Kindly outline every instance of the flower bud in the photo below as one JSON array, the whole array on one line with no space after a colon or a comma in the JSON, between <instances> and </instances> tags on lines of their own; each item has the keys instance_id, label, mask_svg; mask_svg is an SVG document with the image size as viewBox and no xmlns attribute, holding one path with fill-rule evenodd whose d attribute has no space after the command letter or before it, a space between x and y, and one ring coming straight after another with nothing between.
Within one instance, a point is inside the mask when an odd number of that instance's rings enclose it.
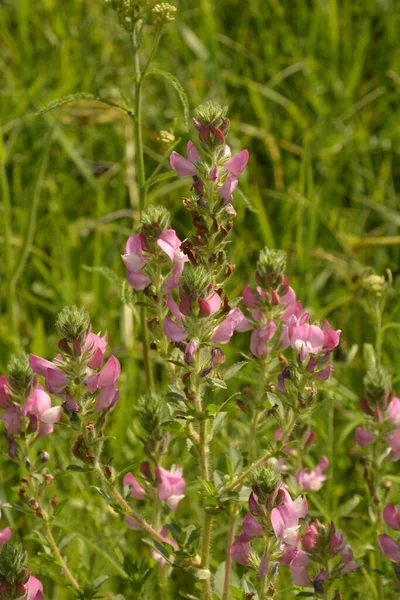
<instances>
[{"instance_id":1,"label":"flower bud","mask_svg":"<svg viewBox=\"0 0 400 600\"><path fill-rule=\"evenodd\" d=\"M90 332L91 327L89 313L84 309L73 306L71 307L65 307L59 314L57 319L56 326L63 338L64 338L69 342L73 344L74 350L77 346L77 342L82 345L85 343L87 337Z\"/></svg>"},{"instance_id":2,"label":"flower bud","mask_svg":"<svg viewBox=\"0 0 400 600\"><path fill-rule=\"evenodd\" d=\"M367 372L364 379L365 391L365 398L369 405L374 407L379 406L383 408L386 408L389 398L392 386L391 377L386 369L378 366L374 367L371 366Z\"/></svg>"},{"instance_id":3,"label":"flower bud","mask_svg":"<svg viewBox=\"0 0 400 600\"><path fill-rule=\"evenodd\" d=\"M282 284L283 286L282 293L287 289L287 279L284 274L286 267L286 253L280 250L270 249L266 247L260 252L257 267L256 278L259 285L266 289L271 288L274 290L278 289Z\"/></svg>"},{"instance_id":4,"label":"flower bud","mask_svg":"<svg viewBox=\"0 0 400 600\"><path fill-rule=\"evenodd\" d=\"M50 454L44 450L41 450L37 452L37 457L40 463L40 464L45 465L50 459Z\"/></svg>"},{"instance_id":5,"label":"flower bud","mask_svg":"<svg viewBox=\"0 0 400 600\"><path fill-rule=\"evenodd\" d=\"M165 24L173 22L175 19L175 15L177 8L167 3L160 3L155 6L152 10L153 20L157 27L162 28Z\"/></svg>"},{"instance_id":6,"label":"flower bud","mask_svg":"<svg viewBox=\"0 0 400 600\"><path fill-rule=\"evenodd\" d=\"M250 478L253 492L256 494L259 504L267 504L271 497L275 497L281 483L281 478L279 473L273 469L266 467L261 467L259 470L253 473Z\"/></svg>"},{"instance_id":7,"label":"flower bud","mask_svg":"<svg viewBox=\"0 0 400 600\"><path fill-rule=\"evenodd\" d=\"M161 440L163 433L161 430L161 424L166 418L164 407L158 395L152 391L149 391L140 397L138 402L137 411L139 421L143 429L155 440Z\"/></svg>"},{"instance_id":8,"label":"flower bud","mask_svg":"<svg viewBox=\"0 0 400 600\"><path fill-rule=\"evenodd\" d=\"M12 585L23 584L29 579L28 570L25 566L28 557L21 544L5 543L0 550L0 581L4 581Z\"/></svg>"},{"instance_id":9,"label":"flower bud","mask_svg":"<svg viewBox=\"0 0 400 600\"><path fill-rule=\"evenodd\" d=\"M32 394L34 388L36 383L36 377L30 365L28 355L24 354L18 356L13 355L7 368L8 372L7 381L9 390L9 394L14 401L20 403Z\"/></svg>"},{"instance_id":10,"label":"flower bud","mask_svg":"<svg viewBox=\"0 0 400 600\"><path fill-rule=\"evenodd\" d=\"M225 355L221 349L217 347L216 347L212 349L211 354L211 367L214 368L225 362L226 358Z\"/></svg>"},{"instance_id":11,"label":"flower bud","mask_svg":"<svg viewBox=\"0 0 400 600\"><path fill-rule=\"evenodd\" d=\"M157 239L161 233L170 227L170 214L168 210L161 206L150 206L142 215L141 219L142 227L142 231L146 238Z\"/></svg>"}]
</instances>

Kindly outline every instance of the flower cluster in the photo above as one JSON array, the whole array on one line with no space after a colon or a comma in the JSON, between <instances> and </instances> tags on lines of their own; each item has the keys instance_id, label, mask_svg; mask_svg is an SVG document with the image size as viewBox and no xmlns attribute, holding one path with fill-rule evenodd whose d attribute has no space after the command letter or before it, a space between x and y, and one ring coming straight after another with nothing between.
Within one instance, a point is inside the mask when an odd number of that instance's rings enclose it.
<instances>
[{"instance_id":1,"label":"flower cluster","mask_svg":"<svg viewBox=\"0 0 400 600\"><path fill-rule=\"evenodd\" d=\"M155 465L155 469L153 473L148 462L143 462L140 467L143 481L143 487L130 471L124 477L123 484L131 498L139 500L149 500L155 503L159 501L164 502L168 508L175 512L177 511L181 500L185 497L186 483L182 475L182 470L180 466L173 465L170 470L165 469L159 465ZM179 548L174 539L166 537L168 532L168 525L164 525L159 533L167 540L176 552ZM125 518L129 528L135 530L141 530L142 526L132 516L128 515ZM152 557L159 562L160 566L165 566L167 563L164 557L154 549L152 549Z\"/></svg>"},{"instance_id":2,"label":"flower cluster","mask_svg":"<svg viewBox=\"0 0 400 600\"><path fill-rule=\"evenodd\" d=\"M54 424L60 421L61 415L61 407L52 405L50 397L38 383L33 371L30 367L27 355L13 357L8 367L8 379L5 375L0 377L0 408L4 410L1 418L5 425L10 457L16 459L18 451L18 440L22 437L41 438L53 432Z\"/></svg>"},{"instance_id":3,"label":"flower cluster","mask_svg":"<svg viewBox=\"0 0 400 600\"><path fill-rule=\"evenodd\" d=\"M35 373L44 377L45 386L48 392L64 398L63 407L67 414L74 415L83 409L88 410L93 407L96 412L103 413L109 410L117 403L119 396L117 383L120 373L120 365L118 359L112 355L102 367L108 341L107 334L102 337L90 331L90 321L86 312L73 307L64 310L60 313L57 325L60 332L63 336L58 345L60 352L52 362L32 354L30 356L30 366Z\"/></svg>"}]
</instances>

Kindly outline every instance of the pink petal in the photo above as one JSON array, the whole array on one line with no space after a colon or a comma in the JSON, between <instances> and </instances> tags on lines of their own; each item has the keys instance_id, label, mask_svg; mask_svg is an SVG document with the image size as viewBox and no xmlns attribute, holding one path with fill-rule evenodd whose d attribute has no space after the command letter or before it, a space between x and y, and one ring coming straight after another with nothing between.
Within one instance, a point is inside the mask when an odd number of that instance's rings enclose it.
<instances>
[{"instance_id":1,"label":"pink petal","mask_svg":"<svg viewBox=\"0 0 400 600\"><path fill-rule=\"evenodd\" d=\"M235 327L235 331L241 332L245 332L252 329L252 325L248 319L244 316L241 310L237 307L233 308L228 314L228 318L232 319Z\"/></svg>"},{"instance_id":2,"label":"pink petal","mask_svg":"<svg viewBox=\"0 0 400 600\"><path fill-rule=\"evenodd\" d=\"M146 495L144 489L140 485L136 479L131 473L127 473L123 480L123 486L131 486L131 494L130 492L131 497L139 500L144 499Z\"/></svg>"},{"instance_id":3,"label":"pink petal","mask_svg":"<svg viewBox=\"0 0 400 600\"><path fill-rule=\"evenodd\" d=\"M182 495L171 495L166 501L167 504L169 508L175 512L178 508L180 501L186 496Z\"/></svg>"},{"instance_id":4,"label":"pink petal","mask_svg":"<svg viewBox=\"0 0 400 600\"><path fill-rule=\"evenodd\" d=\"M228 317L215 329L211 339L212 342L224 344L229 342L234 332L235 328L233 320Z\"/></svg>"},{"instance_id":5,"label":"pink petal","mask_svg":"<svg viewBox=\"0 0 400 600\"><path fill-rule=\"evenodd\" d=\"M5 377L4 375L0 377L0 408L7 408L9 405L9 396L8 398L9 390L6 375Z\"/></svg>"},{"instance_id":6,"label":"pink petal","mask_svg":"<svg viewBox=\"0 0 400 600\"><path fill-rule=\"evenodd\" d=\"M92 394L97 390L99 386L99 381L100 375L101 374L97 373L95 374L90 376L85 379L84 384L88 390Z\"/></svg>"},{"instance_id":7,"label":"pink petal","mask_svg":"<svg viewBox=\"0 0 400 600\"><path fill-rule=\"evenodd\" d=\"M50 369L54 368L54 364L49 361L32 354L30 354L29 360L32 370L36 373L45 376L48 369L50 368Z\"/></svg>"},{"instance_id":8,"label":"pink petal","mask_svg":"<svg viewBox=\"0 0 400 600\"><path fill-rule=\"evenodd\" d=\"M119 361L115 356L111 356L108 360L103 368L100 373L100 376L98 381L98 385L100 388L107 387L111 386L115 384L120 375L121 370Z\"/></svg>"},{"instance_id":9,"label":"pink petal","mask_svg":"<svg viewBox=\"0 0 400 600\"><path fill-rule=\"evenodd\" d=\"M46 372L45 383L46 381L46 387L50 393L57 395L62 393L65 389L69 382L67 378L64 374L59 368L52 365L50 369L49 367Z\"/></svg>"},{"instance_id":10,"label":"pink petal","mask_svg":"<svg viewBox=\"0 0 400 600\"><path fill-rule=\"evenodd\" d=\"M390 422L396 426L400 426L400 399L396 397L393 397L389 404L388 408L386 412L388 418Z\"/></svg>"},{"instance_id":11,"label":"pink petal","mask_svg":"<svg viewBox=\"0 0 400 600\"><path fill-rule=\"evenodd\" d=\"M263 533L263 528L253 516L249 514L246 514L243 522L242 529L243 534L248 538L248 541L253 538Z\"/></svg>"},{"instance_id":12,"label":"pink petal","mask_svg":"<svg viewBox=\"0 0 400 600\"><path fill-rule=\"evenodd\" d=\"M172 168L180 177L191 176L195 176L197 173L197 169L190 160L186 159L181 155L174 151L171 155L170 160L170 164Z\"/></svg>"},{"instance_id":13,"label":"pink petal","mask_svg":"<svg viewBox=\"0 0 400 600\"><path fill-rule=\"evenodd\" d=\"M237 176L240 175L245 168L247 164L249 158L249 154L246 149L231 158L225 163L224 167L232 174Z\"/></svg>"},{"instance_id":14,"label":"pink petal","mask_svg":"<svg viewBox=\"0 0 400 600\"><path fill-rule=\"evenodd\" d=\"M232 195L238 185L238 181L237 177L233 175L229 175L227 179L223 185L218 188L218 194L222 197L224 207L232 201Z\"/></svg>"},{"instance_id":15,"label":"pink petal","mask_svg":"<svg viewBox=\"0 0 400 600\"><path fill-rule=\"evenodd\" d=\"M400 544L391 537L385 534L378 536L378 542L380 547L382 551L391 562L400 563Z\"/></svg>"},{"instance_id":16,"label":"pink petal","mask_svg":"<svg viewBox=\"0 0 400 600\"><path fill-rule=\"evenodd\" d=\"M134 234L128 238L122 259L128 271L134 272L140 270L148 261L143 255L142 242L143 242L141 234Z\"/></svg>"},{"instance_id":17,"label":"pink petal","mask_svg":"<svg viewBox=\"0 0 400 600\"><path fill-rule=\"evenodd\" d=\"M355 433L355 440L358 445L362 447L368 446L373 440L374 440L375 436L374 434L362 428L356 428Z\"/></svg>"},{"instance_id":18,"label":"pink petal","mask_svg":"<svg viewBox=\"0 0 400 600\"><path fill-rule=\"evenodd\" d=\"M259 579L263 579L266 575L268 571L269 564L267 552L265 552L261 560L258 571L258 577Z\"/></svg>"},{"instance_id":19,"label":"pink petal","mask_svg":"<svg viewBox=\"0 0 400 600\"><path fill-rule=\"evenodd\" d=\"M180 260L175 262L170 278L164 284L161 291L168 293L170 292L178 286L179 278L182 273L184 268L184 264L186 261Z\"/></svg>"},{"instance_id":20,"label":"pink petal","mask_svg":"<svg viewBox=\"0 0 400 600\"><path fill-rule=\"evenodd\" d=\"M182 313L173 298L169 293L167 296L166 302L169 309L172 314L176 319L177 321L181 323L183 319L182 317ZM189 299L189 306L190 308L191 299L190 297L186 297L187 298ZM182 301L182 305L185 299L185 298Z\"/></svg>"},{"instance_id":21,"label":"pink petal","mask_svg":"<svg viewBox=\"0 0 400 600\"><path fill-rule=\"evenodd\" d=\"M194 144L190 141L188 141L187 146L187 154L188 160L192 163L200 162L200 156Z\"/></svg>"},{"instance_id":22,"label":"pink petal","mask_svg":"<svg viewBox=\"0 0 400 600\"><path fill-rule=\"evenodd\" d=\"M151 282L150 278L143 273L139 272L129 272L128 270L127 277L128 282L131 286L131 287L138 291L142 291L149 286Z\"/></svg>"},{"instance_id":23,"label":"pink petal","mask_svg":"<svg viewBox=\"0 0 400 600\"><path fill-rule=\"evenodd\" d=\"M298 525L298 516L295 510L291 507L286 505L282 505L274 508L271 513L271 523L276 537L282 539L283 539L286 531L295 527Z\"/></svg>"},{"instance_id":24,"label":"pink petal","mask_svg":"<svg viewBox=\"0 0 400 600\"><path fill-rule=\"evenodd\" d=\"M36 578L31 575L25 587L28 593L28 597L27 600L43 600L43 586L41 582Z\"/></svg>"},{"instance_id":25,"label":"pink petal","mask_svg":"<svg viewBox=\"0 0 400 600\"><path fill-rule=\"evenodd\" d=\"M9 542L11 538L12 534L12 530L8 527L0 531L0 547L4 544Z\"/></svg>"},{"instance_id":26,"label":"pink petal","mask_svg":"<svg viewBox=\"0 0 400 600\"><path fill-rule=\"evenodd\" d=\"M119 396L119 390L115 386L115 384L110 384L112 385L101 388L99 393L96 399L95 406L95 411L100 412L107 410L116 404L118 400Z\"/></svg>"},{"instance_id":27,"label":"pink petal","mask_svg":"<svg viewBox=\"0 0 400 600\"><path fill-rule=\"evenodd\" d=\"M49 424L53 424L59 422L61 418L61 410L62 410L60 406L56 406L48 409L41 413L39 418L42 423Z\"/></svg>"},{"instance_id":28,"label":"pink petal","mask_svg":"<svg viewBox=\"0 0 400 600\"><path fill-rule=\"evenodd\" d=\"M295 547L291 547L291 548L285 551L280 560L282 564L290 565L296 567L302 567L306 566L312 562L308 555L304 551L300 549Z\"/></svg>"},{"instance_id":29,"label":"pink petal","mask_svg":"<svg viewBox=\"0 0 400 600\"><path fill-rule=\"evenodd\" d=\"M84 345L84 349L89 351L93 355L88 363L88 366L93 369L96 369L100 367L102 363L105 350L106 350L108 340L107 333L102 337L92 333L89 333L86 340Z\"/></svg>"},{"instance_id":30,"label":"pink petal","mask_svg":"<svg viewBox=\"0 0 400 600\"><path fill-rule=\"evenodd\" d=\"M211 314L213 314L219 310L221 305L221 299L218 293L214 292L207 300L208 303L211 311Z\"/></svg>"},{"instance_id":31,"label":"pink petal","mask_svg":"<svg viewBox=\"0 0 400 600\"><path fill-rule=\"evenodd\" d=\"M252 309L256 308L258 304L258 297L254 293L249 285L244 288L244 289L242 293L242 297L243 301L244 304L247 308Z\"/></svg>"},{"instance_id":32,"label":"pink petal","mask_svg":"<svg viewBox=\"0 0 400 600\"><path fill-rule=\"evenodd\" d=\"M39 433L38 438L40 439L54 432L54 425L50 423L51 424L48 424L40 422L39 424L38 435Z\"/></svg>"},{"instance_id":33,"label":"pink petal","mask_svg":"<svg viewBox=\"0 0 400 600\"><path fill-rule=\"evenodd\" d=\"M180 248L181 242L177 236L175 231L172 229L168 229L162 233L158 238L157 243L161 249L165 252L172 262L174 261L175 257L175 251Z\"/></svg>"},{"instance_id":34,"label":"pink petal","mask_svg":"<svg viewBox=\"0 0 400 600\"><path fill-rule=\"evenodd\" d=\"M163 325L163 331L172 341L177 342L182 341L186 339L188 334L184 330L181 326L176 323L169 318L166 318Z\"/></svg>"},{"instance_id":35,"label":"pink petal","mask_svg":"<svg viewBox=\"0 0 400 600\"><path fill-rule=\"evenodd\" d=\"M305 567L291 567L291 573L294 585L298 585L304 587L312 587L312 583Z\"/></svg>"},{"instance_id":36,"label":"pink petal","mask_svg":"<svg viewBox=\"0 0 400 600\"><path fill-rule=\"evenodd\" d=\"M247 566L251 563L249 561L249 557L251 554L251 546L249 542L243 542L237 539L230 548L230 554L234 560L240 564Z\"/></svg>"},{"instance_id":37,"label":"pink petal","mask_svg":"<svg viewBox=\"0 0 400 600\"><path fill-rule=\"evenodd\" d=\"M19 432L21 425L21 410L19 406L12 405L11 407L7 408L3 414L0 418L4 422L7 432L11 434L15 434Z\"/></svg>"},{"instance_id":38,"label":"pink petal","mask_svg":"<svg viewBox=\"0 0 400 600\"><path fill-rule=\"evenodd\" d=\"M393 503L389 503L385 508L383 512L383 516L386 523L391 528L396 530L400 530L400 507L396 507Z\"/></svg>"}]
</instances>

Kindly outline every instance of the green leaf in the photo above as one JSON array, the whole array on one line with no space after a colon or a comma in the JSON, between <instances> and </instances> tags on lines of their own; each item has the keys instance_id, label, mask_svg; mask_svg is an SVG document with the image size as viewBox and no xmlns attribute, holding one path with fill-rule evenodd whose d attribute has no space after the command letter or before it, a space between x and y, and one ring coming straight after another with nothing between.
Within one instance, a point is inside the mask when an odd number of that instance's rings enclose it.
<instances>
[{"instance_id":1,"label":"green leaf","mask_svg":"<svg viewBox=\"0 0 400 600\"><path fill-rule=\"evenodd\" d=\"M88 470L87 468L76 465L70 464L72 465L68 465L66 470L68 471L79 472L87 472Z\"/></svg>"},{"instance_id":2,"label":"green leaf","mask_svg":"<svg viewBox=\"0 0 400 600\"><path fill-rule=\"evenodd\" d=\"M227 389L227 386L223 380L215 378L209 378L205 381L212 387L214 387L222 389Z\"/></svg>"},{"instance_id":3,"label":"green leaf","mask_svg":"<svg viewBox=\"0 0 400 600\"><path fill-rule=\"evenodd\" d=\"M186 92L185 91L178 79L168 72L160 69L153 69L146 72L145 76L158 75L165 78L169 81L176 91L182 105L185 125L187 131L189 124L189 104Z\"/></svg>"},{"instance_id":4,"label":"green leaf","mask_svg":"<svg viewBox=\"0 0 400 600\"><path fill-rule=\"evenodd\" d=\"M224 374L224 380L226 381L235 376L247 363L247 361L242 361L236 363L229 368L227 370Z\"/></svg>"},{"instance_id":5,"label":"green leaf","mask_svg":"<svg viewBox=\"0 0 400 600\"><path fill-rule=\"evenodd\" d=\"M55 508L53 514L55 515L53 516L58 516L69 501L71 499L67 498L59 502L59 503Z\"/></svg>"},{"instance_id":6,"label":"green leaf","mask_svg":"<svg viewBox=\"0 0 400 600\"><path fill-rule=\"evenodd\" d=\"M219 429L220 428L225 417L227 413L225 412L219 412L215 417L214 419L212 428L207 440L209 442L212 440L215 434Z\"/></svg>"},{"instance_id":7,"label":"green leaf","mask_svg":"<svg viewBox=\"0 0 400 600\"><path fill-rule=\"evenodd\" d=\"M37 114L39 115L44 114L69 103L81 100L95 100L102 103L118 109L119 110L133 117L134 115L133 111L118 104L108 100L104 98L91 93L81 92L73 94L63 97L57 99L40 109Z\"/></svg>"},{"instance_id":8,"label":"green leaf","mask_svg":"<svg viewBox=\"0 0 400 600\"><path fill-rule=\"evenodd\" d=\"M246 207L249 211L255 214L259 214L259 211L254 207L252 203L249 199L243 192L239 187L235 191L235 196L238 196L240 200Z\"/></svg>"},{"instance_id":9,"label":"green leaf","mask_svg":"<svg viewBox=\"0 0 400 600\"><path fill-rule=\"evenodd\" d=\"M105 576L101 576L95 579L92 584L91 589L97 591L109 577L104 575Z\"/></svg>"},{"instance_id":10,"label":"green leaf","mask_svg":"<svg viewBox=\"0 0 400 600\"><path fill-rule=\"evenodd\" d=\"M71 533L63 538L59 544L59 549L61 550L65 548L77 535L76 533Z\"/></svg>"},{"instance_id":11,"label":"green leaf","mask_svg":"<svg viewBox=\"0 0 400 600\"><path fill-rule=\"evenodd\" d=\"M214 588L214 592L218 598L222 598L224 583L225 575L226 563L224 560L218 567L215 573L213 580ZM240 589L240 581L238 577L234 571L231 571L230 586Z\"/></svg>"},{"instance_id":12,"label":"green leaf","mask_svg":"<svg viewBox=\"0 0 400 600\"><path fill-rule=\"evenodd\" d=\"M357 507L361 500L361 496L355 495L347 501L340 505L339 509L338 510L338 515L341 517L347 516Z\"/></svg>"},{"instance_id":13,"label":"green leaf","mask_svg":"<svg viewBox=\"0 0 400 600\"><path fill-rule=\"evenodd\" d=\"M112 504L112 500L110 496L103 490L101 488L94 486L90 486L93 488L100 494L107 503L111 505Z\"/></svg>"}]
</instances>

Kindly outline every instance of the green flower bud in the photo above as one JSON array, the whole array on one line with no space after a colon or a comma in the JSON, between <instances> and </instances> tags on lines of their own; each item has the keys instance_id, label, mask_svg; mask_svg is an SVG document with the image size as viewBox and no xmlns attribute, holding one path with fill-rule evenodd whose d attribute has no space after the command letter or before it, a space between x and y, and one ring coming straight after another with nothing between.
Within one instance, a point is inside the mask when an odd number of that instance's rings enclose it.
<instances>
[{"instance_id":1,"label":"green flower bud","mask_svg":"<svg viewBox=\"0 0 400 600\"><path fill-rule=\"evenodd\" d=\"M380 276L373 272L366 274L362 279L362 287L369 293L377 298L381 298L387 286L386 280L384 276Z\"/></svg>"},{"instance_id":2,"label":"green flower bud","mask_svg":"<svg viewBox=\"0 0 400 600\"><path fill-rule=\"evenodd\" d=\"M252 489L257 496L259 504L266 504L271 495L275 496L275 494L278 490L281 484L281 476L274 468L262 467L260 469L252 473L250 478Z\"/></svg>"},{"instance_id":3,"label":"green flower bud","mask_svg":"<svg viewBox=\"0 0 400 600\"><path fill-rule=\"evenodd\" d=\"M90 332L91 328L90 318L88 312L84 309L74 306L70 307L65 307L59 314L57 319L56 326L63 338L76 345L77 343L81 345L85 343L87 337Z\"/></svg>"},{"instance_id":4,"label":"green flower bud","mask_svg":"<svg viewBox=\"0 0 400 600\"><path fill-rule=\"evenodd\" d=\"M257 270L256 277L259 284L266 287L271 287L275 289L279 287L283 281L283 278L286 267L286 255L285 251L270 249L266 247L260 252L258 261L257 262Z\"/></svg>"},{"instance_id":5,"label":"green flower bud","mask_svg":"<svg viewBox=\"0 0 400 600\"><path fill-rule=\"evenodd\" d=\"M149 391L140 397L138 402L137 411L139 421L144 430L155 439L159 440L163 437L163 433L161 430L161 424L166 418L164 406L159 396L152 391Z\"/></svg>"},{"instance_id":6,"label":"green flower bud","mask_svg":"<svg viewBox=\"0 0 400 600\"><path fill-rule=\"evenodd\" d=\"M141 222L143 226L146 231L146 235L151 236L157 237L164 231L170 227L170 215L169 211L162 206L150 206L143 214L141 218Z\"/></svg>"},{"instance_id":7,"label":"green flower bud","mask_svg":"<svg viewBox=\"0 0 400 600\"><path fill-rule=\"evenodd\" d=\"M194 123L197 128L212 124L217 127L221 129L226 125L226 115L228 111L228 106L222 106L216 102L212 101L209 101L196 108L195 112Z\"/></svg>"},{"instance_id":8,"label":"green flower bud","mask_svg":"<svg viewBox=\"0 0 400 600\"><path fill-rule=\"evenodd\" d=\"M186 296L190 296L194 299L197 298L205 298L209 294L211 283L211 276L209 271L202 266L187 265L183 273L182 281L181 295Z\"/></svg>"},{"instance_id":9,"label":"green flower bud","mask_svg":"<svg viewBox=\"0 0 400 600\"><path fill-rule=\"evenodd\" d=\"M11 393L12 399L17 402L21 402L31 395L33 391L35 383L35 375L30 366L28 355L24 354L18 356L13 355L7 368L8 373L7 378L8 385Z\"/></svg>"},{"instance_id":10,"label":"green flower bud","mask_svg":"<svg viewBox=\"0 0 400 600\"><path fill-rule=\"evenodd\" d=\"M379 405L384 408L386 407L390 392L392 388L392 384L391 377L387 370L382 367L377 366L369 368L364 378L365 392L365 397L368 403L373 406Z\"/></svg>"},{"instance_id":11,"label":"green flower bud","mask_svg":"<svg viewBox=\"0 0 400 600\"><path fill-rule=\"evenodd\" d=\"M19 584L24 584L29 578L29 572L25 566L28 556L21 544L5 543L0 550L0 581L4 581L12 585Z\"/></svg>"}]
</instances>

